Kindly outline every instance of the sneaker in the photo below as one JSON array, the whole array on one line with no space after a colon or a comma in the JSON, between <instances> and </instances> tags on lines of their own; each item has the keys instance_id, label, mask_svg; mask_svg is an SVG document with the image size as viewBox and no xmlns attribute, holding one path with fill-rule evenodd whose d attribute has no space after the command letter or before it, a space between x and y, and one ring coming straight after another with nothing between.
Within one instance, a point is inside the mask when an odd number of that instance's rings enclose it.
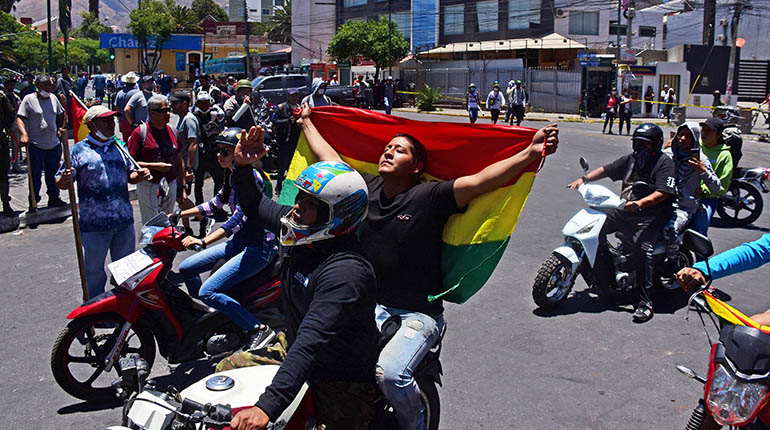
<instances>
[{"instance_id":1,"label":"sneaker","mask_svg":"<svg viewBox=\"0 0 770 430\"><path fill-rule=\"evenodd\" d=\"M249 343L244 350L248 352L252 352L261 349L265 347L276 337L276 333L272 329L265 325L262 325L260 328L250 333L251 337Z\"/></svg>"},{"instance_id":2,"label":"sneaker","mask_svg":"<svg viewBox=\"0 0 770 430\"><path fill-rule=\"evenodd\" d=\"M645 301L641 301L638 306L634 313L632 318L633 322L638 323L643 323L649 321L653 316L653 310L651 306Z\"/></svg>"},{"instance_id":3,"label":"sneaker","mask_svg":"<svg viewBox=\"0 0 770 430\"><path fill-rule=\"evenodd\" d=\"M53 197L48 199L48 207L64 207L69 205L68 203L64 201L57 197Z\"/></svg>"},{"instance_id":4,"label":"sneaker","mask_svg":"<svg viewBox=\"0 0 770 430\"><path fill-rule=\"evenodd\" d=\"M200 227L199 234L198 238L203 238L207 236L213 229L215 222L213 218L208 217L204 217L204 219L200 221Z\"/></svg>"}]
</instances>

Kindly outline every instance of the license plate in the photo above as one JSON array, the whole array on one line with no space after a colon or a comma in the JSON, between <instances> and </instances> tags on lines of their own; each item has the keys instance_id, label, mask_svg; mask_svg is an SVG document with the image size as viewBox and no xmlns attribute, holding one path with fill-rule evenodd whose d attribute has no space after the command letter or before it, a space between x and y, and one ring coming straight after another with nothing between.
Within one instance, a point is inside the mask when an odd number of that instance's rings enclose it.
<instances>
[{"instance_id":1,"label":"license plate","mask_svg":"<svg viewBox=\"0 0 770 430\"><path fill-rule=\"evenodd\" d=\"M153 259L142 250L139 250L127 256L111 263L107 266L117 284L120 285L133 276L153 264Z\"/></svg>"}]
</instances>

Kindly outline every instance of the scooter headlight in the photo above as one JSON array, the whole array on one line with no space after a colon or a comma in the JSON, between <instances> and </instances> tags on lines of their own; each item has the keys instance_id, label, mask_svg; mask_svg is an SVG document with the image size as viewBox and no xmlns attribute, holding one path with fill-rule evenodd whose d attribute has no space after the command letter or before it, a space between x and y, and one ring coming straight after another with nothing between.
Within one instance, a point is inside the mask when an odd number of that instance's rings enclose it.
<instances>
[{"instance_id":1,"label":"scooter headlight","mask_svg":"<svg viewBox=\"0 0 770 430\"><path fill-rule=\"evenodd\" d=\"M717 423L723 426L732 426L745 424L754 418L770 392L770 388L764 383L739 380L722 362L715 365L707 397L707 405L709 410Z\"/></svg>"}]
</instances>

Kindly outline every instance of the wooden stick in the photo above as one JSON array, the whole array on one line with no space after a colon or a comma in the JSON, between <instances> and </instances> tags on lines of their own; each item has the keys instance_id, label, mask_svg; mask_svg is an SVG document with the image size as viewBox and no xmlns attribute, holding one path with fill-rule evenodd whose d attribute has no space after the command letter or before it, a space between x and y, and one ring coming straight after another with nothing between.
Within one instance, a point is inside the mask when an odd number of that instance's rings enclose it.
<instances>
[{"instance_id":1,"label":"wooden stick","mask_svg":"<svg viewBox=\"0 0 770 430\"><path fill-rule=\"evenodd\" d=\"M85 268L80 229L76 195L73 180L68 189L72 216L73 226L80 277L84 303L90 299L85 272ZM68 140L65 131L64 137L60 139L62 143L65 167L67 169L71 169L71 161Z\"/></svg>"},{"instance_id":2,"label":"wooden stick","mask_svg":"<svg viewBox=\"0 0 770 430\"><path fill-rule=\"evenodd\" d=\"M33 184L33 183L30 154L30 150L29 146L33 144L29 141L27 145L20 145L25 147L26 153L27 171L29 190L29 212L37 212L37 202L35 196L36 195Z\"/></svg>"}]
</instances>

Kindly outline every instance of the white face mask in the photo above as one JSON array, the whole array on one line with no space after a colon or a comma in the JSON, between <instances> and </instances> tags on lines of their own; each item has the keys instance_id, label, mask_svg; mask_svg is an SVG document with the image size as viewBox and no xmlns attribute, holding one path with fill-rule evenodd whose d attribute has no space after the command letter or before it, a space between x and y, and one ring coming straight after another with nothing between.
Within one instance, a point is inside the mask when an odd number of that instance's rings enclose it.
<instances>
[{"instance_id":1,"label":"white face mask","mask_svg":"<svg viewBox=\"0 0 770 430\"><path fill-rule=\"evenodd\" d=\"M44 98L48 98L50 97L50 93L46 91L42 90L40 90L39 95Z\"/></svg>"},{"instance_id":2,"label":"white face mask","mask_svg":"<svg viewBox=\"0 0 770 430\"><path fill-rule=\"evenodd\" d=\"M103 141L109 141L114 137L114 133L108 136L102 133L102 132L98 130L95 132L95 136L99 139Z\"/></svg>"},{"instance_id":3,"label":"white face mask","mask_svg":"<svg viewBox=\"0 0 770 430\"><path fill-rule=\"evenodd\" d=\"M211 109L209 108L204 110L200 108L198 108L199 112L204 113L202 114L206 114L209 113Z\"/></svg>"}]
</instances>

